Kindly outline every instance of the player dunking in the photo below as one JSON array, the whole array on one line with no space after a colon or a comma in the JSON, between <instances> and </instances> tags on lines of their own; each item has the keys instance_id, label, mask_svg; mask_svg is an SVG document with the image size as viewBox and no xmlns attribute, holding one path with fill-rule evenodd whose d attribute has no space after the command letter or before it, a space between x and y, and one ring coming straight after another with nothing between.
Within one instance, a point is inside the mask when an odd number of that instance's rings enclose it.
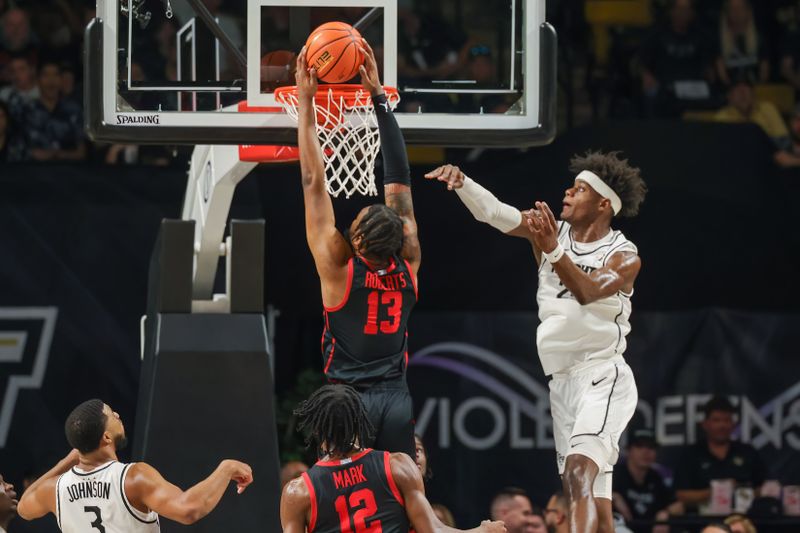
<instances>
[{"instance_id":1,"label":"player dunking","mask_svg":"<svg viewBox=\"0 0 800 533\"><path fill-rule=\"evenodd\" d=\"M125 430L118 414L100 400L95 399L83 403L74 409L67 419L65 427L67 440L74 449L52 469L37 480L26 490L18 506L18 515L27 520L39 518L49 513L55 514L60 528L64 533L111 532L159 533L159 514L183 524L192 524L205 516L214 509L232 480L236 482L240 494L253 480L249 465L233 460L224 460L209 477L185 492L168 482L151 466L145 463L118 463L117 454L126 445Z\"/></svg>"},{"instance_id":2,"label":"player dunking","mask_svg":"<svg viewBox=\"0 0 800 533\"><path fill-rule=\"evenodd\" d=\"M616 216L635 216L647 191L638 168L632 167L616 153L590 152L572 159L569 169L577 175L565 194L559 222L545 202L535 202L534 209L522 211L501 202L487 190L463 174L457 167L446 165L427 174L426 178L446 182L476 218L507 234L529 239L537 262L539 284L537 294L540 323L537 332L537 349L545 374L553 377L549 384L554 437L559 471L569 503L570 532L613 532L612 504L612 469L618 458L618 441L636 407L638 395L632 372L624 360L634 282L641 266L636 246L619 231L612 230L611 221Z\"/></svg>"},{"instance_id":3,"label":"player dunking","mask_svg":"<svg viewBox=\"0 0 800 533\"><path fill-rule=\"evenodd\" d=\"M320 278L325 324L322 343L324 371L329 382L350 384L360 392L375 431L375 441L362 444L414 456L413 407L405 379L407 360L407 320L416 301L416 284L421 254L412 204L410 174L403 137L384 95L373 53L366 41L362 41L365 65L360 68L363 86L372 96L379 129L384 165L385 204L374 204L360 211L350 226L347 236L337 231L332 203L325 186L325 170L320 145L315 129L315 112L313 101L317 88L316 72L306 67L306 49L301 50L297 60L296 79L299 103L298 138L305 208L306 236Z\"/></svg>"},{"instance_id":4,"label":"player dunking","mask_svg":"<svg viewBox=\"0 0 800 533\"><path fill-rule=\"evenodd\" d=\"M307 443L318 451L321 460L300 477L290 482L283 490L280 508L283 533L345 533L360 532L409 533L410 522L417 533L452 533L461 531L441 524L426 498L422 478L415 461L407 454L369 449L362 445L369 437L371 426L359 395L351 386L338 384L323 386L298 406L299 428L307 430ZM484 521L479 527L468 530L472 533L505 533L504 523Z\"/></svg>"}]
</instances>

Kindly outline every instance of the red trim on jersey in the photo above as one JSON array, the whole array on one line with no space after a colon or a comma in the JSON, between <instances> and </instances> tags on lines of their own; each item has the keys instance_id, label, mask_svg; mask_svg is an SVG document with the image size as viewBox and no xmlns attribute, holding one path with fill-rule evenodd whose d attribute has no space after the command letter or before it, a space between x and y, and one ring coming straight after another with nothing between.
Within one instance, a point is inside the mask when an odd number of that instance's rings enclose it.
<instances>
[{"instance_id":1,"label":"red trim on jersey","mask_svg":"<svg viewBox=\"0 0 800 533\"><path fill-rule=\"evenodd\" d=\"M355 455L348 458L343 459L339 459L322 462L321 461L316 463L316 466L331 467L340 466L344 464L348 464L356 461L362 458L373 450L369 448L363 450Z\"/></svg>"},{"instance_id":2,"label":"red trim on jersey","mask_svg":"<svg viewBox=\"0 0 800 533\"><path fill-rule=\"evenodd\" d=\"M358 255L359 258L371 271L375 272L383 270L385 273L389 273L393 271L398 267L393 257L390 258L390 262L389 266L384 269L377 268L377 267L361 255Z\"/></svg>"},{"instance_id":3,"label":"red trim on jersey","mask_svg":"<svg viewBox=\"0 0 800 533\"><path fill-rule=\"evenodd\" d=\"M348 270L346 286L345 293L342 301L337 305L333 307L328 307L323 305L325 311L330 312L334 312L339 310L346 305L347 301L348 301L352 285L354 267L353 264L353 258L351 257L348 261Z\"/></svg>"},{"instance_id":4,"label":"red trim on jersey","mask_svg":"<svg viewBox=\"0 0 800 533\"><path fill-rule=\"evenodd\" d=\"M335 349L335 341L336 343L335 337L331 337L331 350L327 361L324 369L324 373L326 376L333 360Z\"/></svg>"},{"instance_id":5,"label":"red trim on jersey","mask_svg":"<svg viewBox=\"0 0 800 533\"><path fill-rule=\"evenodd\" d=\"M308 489L311 503L311 513L310 522L308 526L308 533L312 533L315 528L317 517L317 504L315 491L310 477L307 472L303 472L302 477Z\"/></svg>"},{"instance_id":6,"label":"red trim on jersey","mask_svg":"<svg viewBox=\"0 0 800 533\"><path fill-rule=\"evenodd\" d=\"M391 490L394 496L401 505L405 506L404 500L397 486L391 471L390 459L391 453L385 450L384 455L384 459L385 473Z\"/></svg>"},{"instance_id":7,"label":"red trim on jersey","mask_svg":"<svg viewBox=\"0 0 800 533\"><path fill-rule=\"evenodd\" d=\"M404 259L404 261L408 270L409 275L411 279L415 294L416 299L418 300L418 292L416 276L415 275L408 260Z\"/></svg>"}]
</instances>

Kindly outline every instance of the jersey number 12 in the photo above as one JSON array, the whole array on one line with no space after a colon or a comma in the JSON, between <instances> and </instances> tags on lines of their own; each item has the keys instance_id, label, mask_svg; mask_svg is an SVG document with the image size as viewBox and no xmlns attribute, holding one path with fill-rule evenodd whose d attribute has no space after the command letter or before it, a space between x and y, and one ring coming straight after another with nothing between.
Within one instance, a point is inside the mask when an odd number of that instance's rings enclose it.
<instances>
[{"instance_id":1,"label":"jersey number 12","mask_svg":"<svg viewBox=\"0 0 800 533\"><path fill-rule=\"evenodd\" d=\"M350 494L349 501L346 495L339 496L335 501L335 506L340 522L340 529L341 533L382 533L382 528L379 520L375 520L367 526L366 521L377 513L377 506L375 500L373 491L369 489L361 489ZM352 523L355 529L351 528L351 511L355 511L352 515Z\"/></svg>"}]
</instances>

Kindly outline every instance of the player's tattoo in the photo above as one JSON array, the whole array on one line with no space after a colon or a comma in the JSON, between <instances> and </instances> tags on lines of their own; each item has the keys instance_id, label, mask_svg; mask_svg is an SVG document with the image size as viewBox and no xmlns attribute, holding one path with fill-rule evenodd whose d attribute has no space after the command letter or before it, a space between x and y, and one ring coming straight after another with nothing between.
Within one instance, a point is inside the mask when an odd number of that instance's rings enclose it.
<instances>
[{"instance_id":1,"label":"player's tattoo","mask_svg":"<svg viewBox=\"0 0 800 533\"><path fill-rule=\"evenodd\" d=\"M412 196L410 190L405 191L391 192L386 192L386 205L390 207L402 217L414 217Z\"/></svg>"}]
</instances>

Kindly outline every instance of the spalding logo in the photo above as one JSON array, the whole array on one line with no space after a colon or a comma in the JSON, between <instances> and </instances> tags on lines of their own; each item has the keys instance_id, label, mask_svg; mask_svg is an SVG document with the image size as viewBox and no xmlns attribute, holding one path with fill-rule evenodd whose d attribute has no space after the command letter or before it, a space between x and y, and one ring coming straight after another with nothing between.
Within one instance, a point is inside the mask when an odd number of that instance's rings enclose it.
<instances>
[{"instance_id":1,"label":"spalding logo","mask_svg":"<svg viewBox=\"0 0 800 533\"><path fill-rule=\"evenodd\" d=\"M134 125L138 124L145 125L160 125L160 115L156 114L151 115L116 115L117 125Z\"/></svg>"}]
</instances>

